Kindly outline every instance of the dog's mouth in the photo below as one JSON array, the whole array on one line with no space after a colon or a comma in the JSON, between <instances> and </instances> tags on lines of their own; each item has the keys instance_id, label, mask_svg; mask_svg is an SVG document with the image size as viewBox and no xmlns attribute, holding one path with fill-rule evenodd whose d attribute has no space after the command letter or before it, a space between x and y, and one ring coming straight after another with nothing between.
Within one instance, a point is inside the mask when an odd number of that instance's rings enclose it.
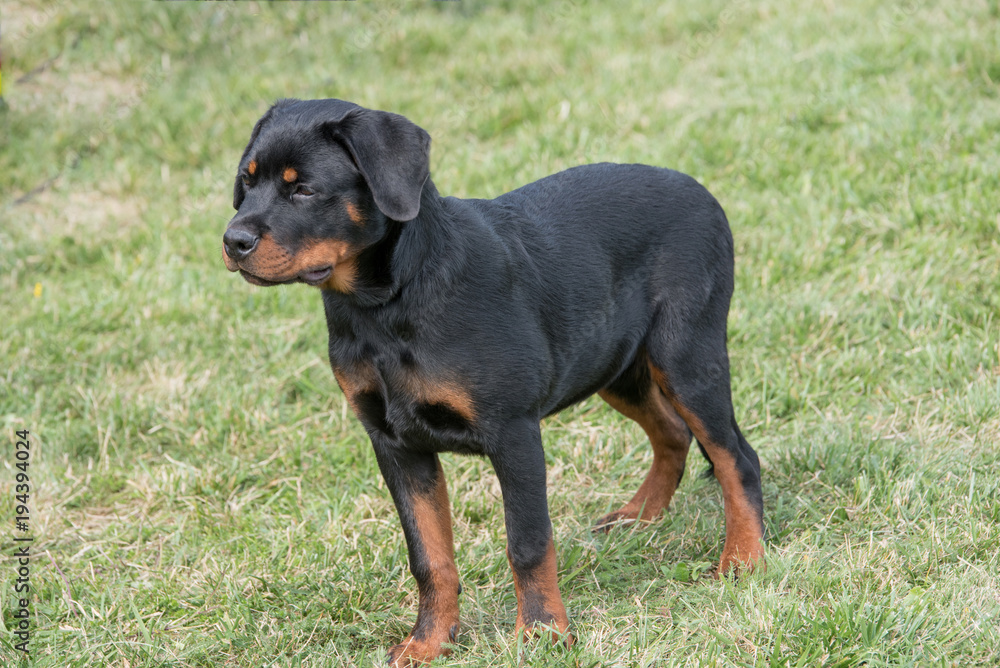
<instances>
[{"instance_id":1,"label":"dog's mouth","mask_svg":"<svg viewBox=\"0 0 1000 668\"><path fill-rule=\"evenodd\" d=\"M315 286L323 283L333 274L333 266L327 266L322 268L300 272L298 275L298 280L309 285Z\"/></svg>"},{"instance_id":2,"label":"dog's mouth","mask_svg":"<svg viewBox=\"0 0 1000 668\"><path fill-rule=\"evenodd\" d=\"M300 282L315 287L321 286L332 277L336 266L336 262L309 266L300 269L294 274L282 276L271 275L266 277L255 273L247 268L246 265L253 266L254 262L241 262L231 257L223 245L223 257L226 267L232 272L238 272L248 282L254 285L266 287ZM283 264L288 268L294 268L294 258L289 258L278 264ZM290 263L293 267L287 267Z\"/></svg>"},{"instance_id":3,"label":"dog's mouth","mask_svg":"<svg viewBox=\"0 0 1000 668\"><path fill-rule=\"evenodd\" d=\"M267 279L252 273L242 268L237 269L245 281L252 284L265 287L301 282L313 286L317 286L325 282L333 273L333 266L327 266L322 268L299 272L297 275L287 279L279 280L275 280Z\"/></svg>"}]
</instances>

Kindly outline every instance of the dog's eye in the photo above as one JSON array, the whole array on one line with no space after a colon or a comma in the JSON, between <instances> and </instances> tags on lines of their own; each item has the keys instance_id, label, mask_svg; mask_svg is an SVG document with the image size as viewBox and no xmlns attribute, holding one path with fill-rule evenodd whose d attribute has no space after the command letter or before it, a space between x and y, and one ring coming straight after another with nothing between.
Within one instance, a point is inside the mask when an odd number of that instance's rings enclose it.
<instances>
[{"instance_id":1,"label":"dog's eye","mask_svg":"<svg viewBox=\"0 0 1000 668\"><path fill-rule=\"evenodd\" d=\"M303 197L308 197L313 195L315 193L307 187L300 185L295 190L294 194Z\"/></svg>"},{"instance_id":2,"label":"dog's eye","mask_svg":"<svg viewBox=\"0 0 1000 668\"><path fill-rule=\"evenodd\" d=\"M243 183L246 187L250 185L250 179L248 175L244 174L240 176Z\"/></svg>"}]
</instances>

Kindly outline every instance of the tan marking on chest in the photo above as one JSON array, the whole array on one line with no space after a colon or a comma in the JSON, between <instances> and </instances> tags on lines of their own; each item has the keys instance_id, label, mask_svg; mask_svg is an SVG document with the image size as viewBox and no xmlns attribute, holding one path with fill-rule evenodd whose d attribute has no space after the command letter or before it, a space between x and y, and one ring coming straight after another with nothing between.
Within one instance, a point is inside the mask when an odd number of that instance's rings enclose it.
<instances>
[{"instance_id":1,"label":"tan marking on chest","mask_svg":"<svg viewBox=\"0 0 1000 668\"><path fill-rule=\"evenodd\" d=\"M446 406L471 424L476 420L477 412L471 394L460 384L450 379L443 380L413 373L405 375L399 382L393 383L390 392L394 389L403 394L408 400L426 404ZM357 395L363 392L377 390L380 384L376 369L368 364L360 364L349 369L334 367L333 372L338 383L345 394L353 410L358 414Z\"/></svg>"},{"instance_id":2,"label":"tan marking on chest","mask_svg":"<svg viewBox=\"0 0 1000 668\"><path fill-rule=\"evenodd\" d=\"M336 379L356 415L360 412L355 398L362 392L374 390L378 384L374 369L367 365L355 366L350 370L334 367L333 372Z\"/></svg>"},{"instance_id":3,"label":"tan marking on chest","mask_svg":"<svg viewBox=\"0 0 1000 668\"><path fill-rule=\"evenodd\" d=\"M476 420L476 412L474 403L470 393L458 383L450 379L440 379L430 378L416 374L411 374L406 381L408 392L413 395L416 400L424 403L442 405L452 410L471 423Z\"/></svg>"}]
</instances>

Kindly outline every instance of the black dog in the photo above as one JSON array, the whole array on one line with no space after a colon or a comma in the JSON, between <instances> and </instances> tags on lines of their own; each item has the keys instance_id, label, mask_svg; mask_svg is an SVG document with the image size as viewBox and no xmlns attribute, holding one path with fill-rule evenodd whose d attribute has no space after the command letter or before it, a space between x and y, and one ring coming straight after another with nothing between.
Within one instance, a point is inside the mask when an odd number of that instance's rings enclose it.
<instances>
[{"instance_id":1,"label":"black dog","mask_svg":"<svg viewBox=\"0 0 1000 668\"><path fill-rule=\"evenodd\" d=\"M651 520L666 508L682 476L692 433L713 465L725 502L726 538L718 573L762 566L763 511L758 457L738 428L732 404L725 328L733 285L733 244L727 220L718 202L692 178L674 171L640 165L597 164L569 169L488 201L441 197L429 177L429 135L404 117L338 100L282 100L257 122L242 158L234 190L235 215L223 237L225 265L257 286L301 282L321 288L329 331L329 357L337 381L371 437L377 460L400 516L419 593L419 615L409 637L389 650L391 666L412 665L445 653L457 634L459 579L454 559L448 495L438 453L449 451L489 456L499 478L504 502L509 557L517 596L517 631L547 626L565 633L569 624L557 585L556 555L547 505L540 420L595 393L644 428L653 446L652 468L632 500L597 523L602 528L621 521Z\"/></svg>"}]
</instances>

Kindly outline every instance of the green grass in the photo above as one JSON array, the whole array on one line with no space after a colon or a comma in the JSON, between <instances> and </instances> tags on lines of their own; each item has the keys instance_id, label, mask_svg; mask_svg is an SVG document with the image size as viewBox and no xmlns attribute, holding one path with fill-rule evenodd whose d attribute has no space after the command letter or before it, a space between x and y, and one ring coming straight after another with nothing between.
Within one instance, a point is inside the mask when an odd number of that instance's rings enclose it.
<instances>
[{"instance_id":1,"label":"green grass","mask_svg":"<svg viewBox=\"0 0 1000 668\"><path fill-rule=\"evenodd\" d=\"M7 438L0 480L4 554L0 567L2 622L13 627L14 430L32 431L34 666L369 666L406 633L415 616L416 594L397 521L362 428L353 420L325 362L326 333L318 293L304 287L255 289L225 271L219 253L237 160L255 120L276 97L339 97L406 115L432 133L434 180L442 193L486 198L574 164L602 160L667 165L692 174L717 195L729 214L737 245L737 286L729 325L735 401L743 430L762 458L769 541L768 571L722 584L703 576L722 551L723 515L718 484L689 475L666 517L649 527L594 537L589 523L630 497L648 466L650 451L640 429L593 399L544 423L562 587L578 642L571 650L515 643L513 586L506 561L499 487L489 466L475 459L446 456L463 593L460 645L445 666L536 666L994 666L1000 664L1000 14L996 0L954 3L805 2L593 3L571 0L528 8L477 3L82 3L12 0L2 5L5 110L0 113L0 419ZM13 636L0 631L0 663L14 663Z\"/></svg>"}]
</instances>

